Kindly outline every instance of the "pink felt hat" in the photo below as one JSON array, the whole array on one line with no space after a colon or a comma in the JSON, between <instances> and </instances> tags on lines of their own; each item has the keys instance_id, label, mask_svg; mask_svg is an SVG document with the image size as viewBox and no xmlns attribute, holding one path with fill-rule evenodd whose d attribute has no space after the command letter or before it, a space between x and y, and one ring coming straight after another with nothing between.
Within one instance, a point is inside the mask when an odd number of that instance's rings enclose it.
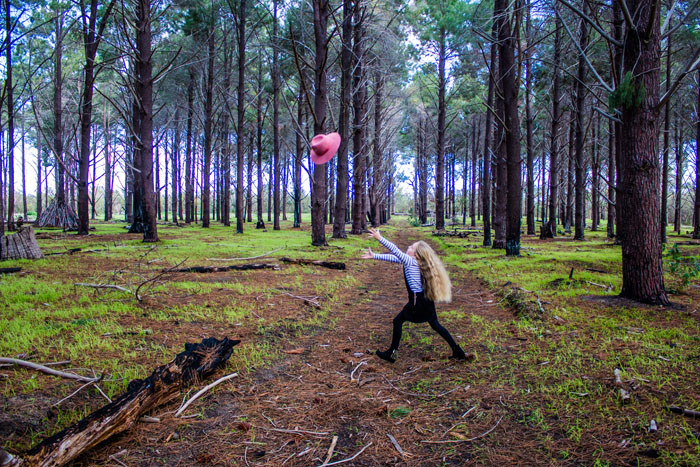
<instances>
[{"instance_id":1,"label":"pink felt hat","mask_svg":"<svg viewBox=\"0 0 700 467\"><path fill-rule=\"evenodd\" d=\"M316 164L324 164L330 160L337 152L341 141L341 136L336 132L325 135L315 135L311 141L311 160Z\"/></svg>"}]
</instances>

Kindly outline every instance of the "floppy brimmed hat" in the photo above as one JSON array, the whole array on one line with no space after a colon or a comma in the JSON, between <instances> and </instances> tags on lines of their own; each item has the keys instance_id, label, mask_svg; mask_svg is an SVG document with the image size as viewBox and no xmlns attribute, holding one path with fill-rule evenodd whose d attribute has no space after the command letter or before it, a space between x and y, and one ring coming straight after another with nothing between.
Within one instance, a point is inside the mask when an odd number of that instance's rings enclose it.
<instances>
[{"instance_id":1,"label":"floppy brimmed hat","mask_svg":"<svg viewBox=\"0 0 700 467\"><path fill-rule=\"evenodd\" d=\"M322 134L314 136L311 142L311 154L310 152L311 160L316 164L324 164L330 160L337 152L341 141L341 136L336 132L325 135Z\"/></svg>"}]
</instances>

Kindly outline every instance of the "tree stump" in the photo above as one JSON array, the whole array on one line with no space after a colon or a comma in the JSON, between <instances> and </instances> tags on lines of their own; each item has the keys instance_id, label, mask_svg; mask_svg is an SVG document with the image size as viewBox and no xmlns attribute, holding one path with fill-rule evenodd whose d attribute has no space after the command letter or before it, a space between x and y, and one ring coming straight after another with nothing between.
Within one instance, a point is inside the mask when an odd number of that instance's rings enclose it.
<instances>
[{"instance_id":1,"label":"tree stump","mask_svg":"<svg viewBox=\"0 0 700 467\"><path fill-rule=\"evenodd\" d=\"M22 227L17 233L0 237L0 260L5 260L20 259L24 258L29 259L38 259L44 257L39 247L32 226Z\"/></svg>"}]
</instances>

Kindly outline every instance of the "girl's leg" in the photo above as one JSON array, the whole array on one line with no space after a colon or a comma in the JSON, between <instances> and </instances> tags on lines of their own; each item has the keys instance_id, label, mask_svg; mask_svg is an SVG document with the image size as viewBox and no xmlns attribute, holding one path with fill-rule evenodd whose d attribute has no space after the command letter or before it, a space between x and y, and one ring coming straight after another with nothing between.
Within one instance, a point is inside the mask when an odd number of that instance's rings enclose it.
<instances>
[{"instance_id":1,"label":"girl's leg","mask_svg":"<svg viewBox=\"0 0 700 467\"><path fill-rule=\"evenodd\" d=\"M464 352L461 348L454 340L447 329L442 326L438 320L436 316L433 320L429 321L429 324L433 330L434 330L448 343L451 348L453 352L452 358L461 359L465 359L466 357Z\"/></svg>"},{"instance_id":2,"label":"girl's leg","mask_svg":"<svg viewBox=\"0 0 700 467\"><path fill-rule=\"evenodd\" d=\"M407 320L405 311L406 307L394 318L393 323L392 342L388 350L384 351L376 350L376 355L383 359L393 363L395 359L393 355L395 350L398 349L399 344L401 339L403 323Z\"/></svg>"}]
</instances>

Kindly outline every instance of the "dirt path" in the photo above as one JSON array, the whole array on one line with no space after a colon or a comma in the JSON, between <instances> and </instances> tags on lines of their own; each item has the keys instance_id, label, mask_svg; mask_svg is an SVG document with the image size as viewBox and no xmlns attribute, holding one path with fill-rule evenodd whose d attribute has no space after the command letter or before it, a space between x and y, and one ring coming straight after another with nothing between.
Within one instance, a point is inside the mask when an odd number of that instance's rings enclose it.
<instances>
[{"instance_id":1,"label":"dirt path","mask_svg":"<svg viewBox=\"0 0 700 467\"><path fill-rule=\"evenodd\" d=\"M405 303L405 289L400 266L382 261L358 261L350 265L348 273L353 274L361 285L356 289L342 291L326 325L310 335L277 337L272 343L286 355L270 367L238 380L235 392L219 391L206 398L203 418L183 420L165 419L161 424L142 424L126 437L116 439L82 462L109 462L108 455L127 449L121 460L130 465L166 464L171 465L320 465L325 460L334 435L338 437L331 461L346 459L365 449L356 459L344 465L463 465L470 460L483 462L482 440L466 441L496 427L483 440L501 437L507 428L503 404L504 390L492 387L489 381L491 362L482 357L471 363L449 361L450 347L425 324L405 324L398 362L389 365L372 354L375 349L387 347L390 342L392 319ZM472 337L480 332L479 320L510 320L513 315L497 306L497 300L482 284L465 274L451 271L454 293L453 304L438 306L440 320L467 352L480 352L472 344ZM403 232L391 240L404 249L417 238Z\"/></svg>"}]
</instances>

